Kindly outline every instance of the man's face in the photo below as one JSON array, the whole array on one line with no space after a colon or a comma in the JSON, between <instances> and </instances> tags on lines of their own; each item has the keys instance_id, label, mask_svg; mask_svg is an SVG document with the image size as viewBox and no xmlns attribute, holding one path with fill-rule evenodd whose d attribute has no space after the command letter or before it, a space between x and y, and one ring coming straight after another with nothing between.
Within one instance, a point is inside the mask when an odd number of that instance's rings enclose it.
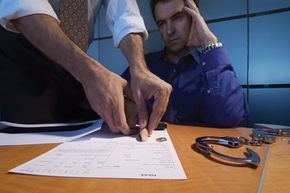
<instances>
[{"instance_id":1,"label":"man's face","mask_svg":"<svg viewBox=\"0 0 290 193\"><path fill-rule=\"evenodd\" d=\"M157 25L158 25L161 36L166 46L168 51L173 52L177 52L181 51L186 48L188 41L191 24L191 19L190 15L186 13L183 9L185 5L183 0L169 0L171 1L161 2L157 3L155 9L155 16Z\"/></svg>"}]
</instances>

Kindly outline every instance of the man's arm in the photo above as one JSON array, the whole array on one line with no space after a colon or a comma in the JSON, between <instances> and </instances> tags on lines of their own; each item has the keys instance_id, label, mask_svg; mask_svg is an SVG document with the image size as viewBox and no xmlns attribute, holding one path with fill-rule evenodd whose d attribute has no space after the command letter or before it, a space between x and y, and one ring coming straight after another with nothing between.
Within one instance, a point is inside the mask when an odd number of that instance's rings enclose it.
<instances>
[{"instance_id":1,"label":"man's arm","mask_svg":"<svg viewBox=\"0 0 290 193\"><path fill-rule=\"evenodd\" d=\"M202 100L201 105L203 122L213 126L222 127L233 127L238 125L248 112L247 103L242 89L236 77L227 54L225 48L216 48L204 54L202 52L200 59L201 68L204 73L204 89L202 95ZM186 0L187 6L183 9L192 16L192 32L189 41L189 46L200 47L204 48L209 45L217 43L217 38L209 29L193 0Z\"/></svg>"},{"instance_id":2,"label":"man's arm","mask_svg":"<svg viewBox=\"0 0 290 193\"><path fill-rule=\"evenodd\" d=\"M201 54L200 62L206 64L202 68L204 75L203 84L204 86L202 96L201 106L202 116L203 122L212 126L221 127L235 127L245 118L248 113L248 108L246 98L240 85L235 75L235 73L232 67L225 48L216 48L204 54Z\"/></svg>"},{"instance_id":3,"label":"man's arm","mask_svg":"<svg viewBox=\"0 0 290 193\"><path fill-rule=\"evenodd\" d=\"M149 136L157 126L162 117L166 110L170 95L172 89L170 85L156 76L148 70L144 57L143 43L143 39L141 35L137 33L132 33L128 35L121 41L119 46L122 51L126 57L128 61L130 66L131 82L131 88L134 99L136 103L138 114L140 127L143 132L144 128L148 128ZM149 118L146 105L146 100L147 100L153 97L154 99L153 109Z\"/></svg>"},{"instance_id":4,"label":"man's arm","mask_svg":"<svg viewBox=\"0 0 290 193\"><path fill-rule=\"evenodd\" d=\"M129 89L126 81L117 75L109 71L98 62L93 59L86 54L65 35L61 29L58 22L50 16L42 14L36 14L23 17L13 20L13 23L18 29L30 42L51 59L55 61L68 71L82 84L88 99L93 110L94 110L106 121L113 132L118 132L120 131L125 134L129 134L129 128L127 124L124 109L124 104L123 89Z\"/></svg>"}]
</instances>

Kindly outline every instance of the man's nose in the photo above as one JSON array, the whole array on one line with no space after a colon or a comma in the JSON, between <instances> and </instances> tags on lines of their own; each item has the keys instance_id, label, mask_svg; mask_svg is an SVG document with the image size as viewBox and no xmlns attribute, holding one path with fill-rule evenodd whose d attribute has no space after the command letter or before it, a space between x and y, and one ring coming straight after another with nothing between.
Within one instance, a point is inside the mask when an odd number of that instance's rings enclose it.
<instances>
[{"instance_id":1,"label":"man's nose","mask_svg":"<svg viewBox=\"0 0 290 193\"><path fill-rule=\"evenodd\" d=\"M174 33L174 27L171 22L168 22L167 25L167 34L170 35Z\"/></svg>"}]
</instances>

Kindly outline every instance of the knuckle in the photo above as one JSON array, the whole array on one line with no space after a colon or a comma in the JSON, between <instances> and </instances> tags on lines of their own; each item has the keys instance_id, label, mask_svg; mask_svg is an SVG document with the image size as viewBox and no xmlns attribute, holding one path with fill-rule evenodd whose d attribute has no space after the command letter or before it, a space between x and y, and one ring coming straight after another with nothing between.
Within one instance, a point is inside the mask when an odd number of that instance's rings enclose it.
<instances>
[{"instance_id":1,"label":"knuckle","mask_svg":"<svg viewBox=\"0 0 290 193\"><path fill-rule=\"evenodd\" d=\"M125 79L121 79L121 84L124 88L128 83Z\"/></svg>"},{"instance_id":2,"label":"knuckle","mask_svg":"<svg viewBox=\"0 0 290 193\"><path fill-rule=\"evenodd\" d=\"M169 93L173 92L172 91L172 87L169 83L167 89L168 94Z\"/></svg>"},{"instance_id":3,"label":"knuckle","mask_svg":"<svg viewBox=\"0 0 290 193\"><path fill-rule=\"evenodd\" d=\"M166 96L170 95L170 94L172 91L172 86L168 84L166 85L164 85L160 90L162 95Z\"/></svg>"},{"instance_id":4,"label":"knuckle","mask_svg":"<svg viewBox=\"0 0 290 193\"><path fill-rule=\"evenodd\" d=\"M169 83L165 82L163 82L165 83L161 85L161 88L164 92L169 93L172 91L172 87Z\"/></svg>"}]
</instances>

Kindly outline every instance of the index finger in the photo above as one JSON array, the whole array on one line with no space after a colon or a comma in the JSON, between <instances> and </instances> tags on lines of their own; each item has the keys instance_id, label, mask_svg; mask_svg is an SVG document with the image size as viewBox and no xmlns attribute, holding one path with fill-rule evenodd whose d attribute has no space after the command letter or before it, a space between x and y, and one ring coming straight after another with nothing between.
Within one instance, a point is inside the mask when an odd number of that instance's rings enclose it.
<instances>
[{"instance_id":1,"label":"index finger","mask_svg":"<svg viewBox=\"0 0 290 193\"><path fill-rule=\"evenodd\" d=\"M170 92L167 92L163 90L163 91L158 92L155 96L154 94L154 101L151 115L150 115L148 127L149 133L149 135L151 135L153 130L155 129L160 121L166 110L170 95Z\"/></svg>"},{"instance_id":2,"label":"index finger","mask_svg":"<svg viewBox=\"0 0 290 193\"><path fill-rule=\"evenodd\" d=\"M190 26L191 24L190 31L188 39L187 46L193 46L194 43L193 42L194 26L194 23L192 19L191 22Z\"/></svg>"}]
</instances>

